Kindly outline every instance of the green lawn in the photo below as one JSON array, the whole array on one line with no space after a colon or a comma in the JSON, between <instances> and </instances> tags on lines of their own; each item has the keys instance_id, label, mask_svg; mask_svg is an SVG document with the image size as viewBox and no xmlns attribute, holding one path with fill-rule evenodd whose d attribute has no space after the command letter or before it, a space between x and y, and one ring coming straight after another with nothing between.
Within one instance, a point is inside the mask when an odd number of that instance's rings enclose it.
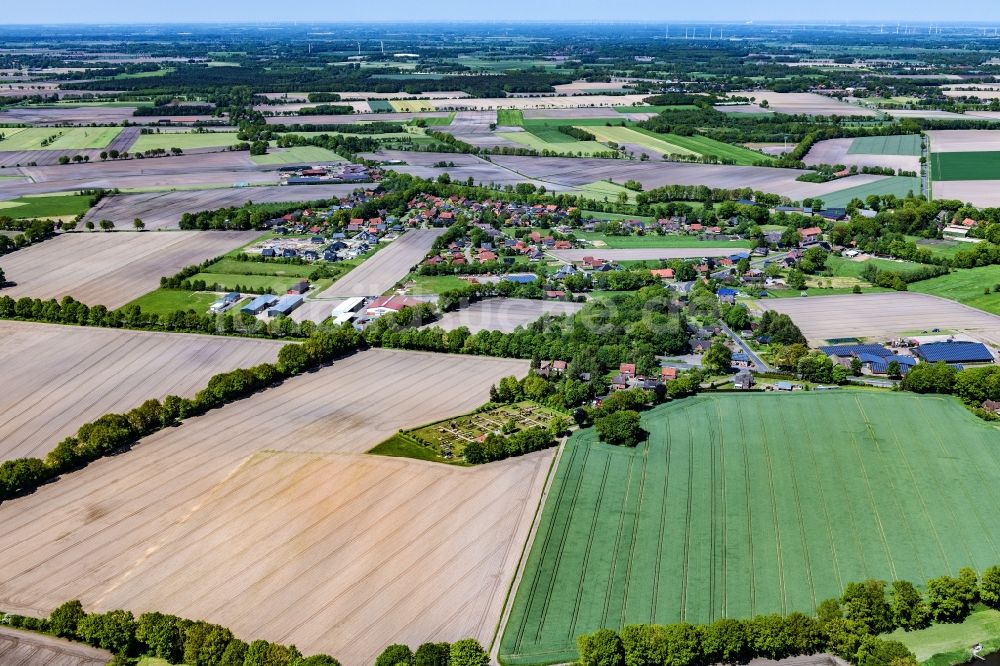
<instances>
[{"instance_id":1,"label":"green lawn","mask_svg":"<svg viewBox=\"0 0 1000 666\"><path fill-rule=\"evenodd\" d=\"M750 243L746 241L721 241L717 240L701 241L697 238L692 236L672 235L663 236L654 234L641 236L634 235L626 236L610 236L602 233L590 232L574 232L577 238L603 243L603 248L612 249L661 248L733 248L734 252L744 248L750 248Z\"/></svg>"},{"instance_id":2,"label":"green lawn","mask_svg":"<svg viewBox=\"0 0 1000 666\"><path fill-rule=\"evenodd\" d=\"M949 274L911 284L907 287L911 291L943 297L994 314L1000 315L1000 294L993 291L994 285L1000 284L1000 264L969 269L958 269ZM989 288L990 294L984 294L984 288Z\"/></svg>"},{"instance_id":3,"label":"green lawn","mask_svg":"<svg viewBox=\"0 0 1000 666\"><path fill-rule=\"evenodd\" d=\"M846 258L831 255L827 259L826 265L831 271L833 277L851 277L860 278L865 266L871 264L882 270L897 272L905 272L918 268L920 264L909 262L875 258L867 259L863 261L856 261Z\"/></svg>"},{"instance_id":4,"label":"green lawn","mask_svg":"<svg viewBox=\"0 0 1000 666\"><path fill-rule=\"evenodd\" d=\"M344 159L332 151L327 149L315 146L298 146L285 149L281 152L271 152L267 154L251 156L253 162L260 165L269 165L303 163L311 164L344 162Z\"/></svg>"},{"instance_id":5,"label":"green lawn","mask_svg":"<svg viewBox=\"0 0 1000 666\"><path fill-rule=\"evenodd\" d=\"M296 277L283 277L267 275L251 275L215 272L213 267L213 272L204 272L196 274L191 280L204 280L207 285L219 284L220 291L235 290L238 285L253 293L261 293L270 290L274 293L282 294L301 279Z\"/></svg>"},{"instance_id":6,"label":"green lawn","mask_svg":"<svg viewBox=\"0 0 1000 666\"><path fill-rule=\"evenodd\" d=\"M885 637L902 642L915 654L918 660L936 666L948 666L966 663L970 660L970 646L982 641L987 655L1000 649L1000 611L986 608L978 608L961 624L937 624L925 629L908 632L898 629Z\"/></svg>"},{"instance_id":7,"label":"green lawn","mask_svg":"<svg viewBox=\"0 0 1000 666\"><path fill-rule=\"evenodd\" d=\"M175 311L192 309L200 314L204 313L219 298L218 294L211 292L198 292L183 290L165 289L161 288L148 293L129 303L128 305L138 305L143 312L155 313L161 315L167 315Z\"/></svg>"},{"instance_id":8,"label":"green lawn","mask_svg":"<svg viewBox=\"0 0 1000 666\"><path fill-rule=\"evenodd\" d=\"M823 195L821 198L826 207L843 208L854 198L865 200L868 196L892 194L900 198L905 197L911 190L915 195L920 193L920 183L918 178L912 177L895 176L881 179L868 184L850 187Z\"/></svg>"},{"instance_id":9,"label":"green lawn","mask_svg":"<svg viewBox=\"0 0 1000 666\"><path fill-rule=\"evenodd\" d=\"M210 265L210 273L237 275L264 275L299 278L305 278L314 271L314 267L307 264L287 264L276 262L238 261L234 259L228 259L224 258Z\"/></svg>"},{"instance_id":10,"label":"green lawn","mask_svg":"<svg viewBox=\"0 0 1000 666\"><path fill-rule=\"evenodd\" d=\"M52 195L33 195L0 202L0 215L18 219L42 218L74 216L84 213L89 209L90 196L77 194L54 194Z\"/></svg>"},{"instance_id":11,"label":"green lawn","mask_svg":"<svg viewBox=\"0 0 1000 666\"><path fill-rule=\"evenodd\" d=\"M226 147L240 143L236 132L164 132L157 134L145 134L140 136L131 148L130 152L142 152L153 149L160 149L169 150L174 147L185 150L203 148L219 148Z\"/></svg>"},{"instance_id":12,"label":"green lawn","mask_svg":"<svg viewBox=\"0 0 1000 666\"><path fill-rule=\"evenodd\" d=\"M1000 151L987 151L983 152L961 152L931 153L931 176L934 181L975 180L1000 180Z\"/></svg>"},{"instance_id":13,"label":"green lawn","mask_svg":"<svg viewBox=\"0 0 1000 666\"><path fill-rule=\"evenodd\" d=\"M156 657L143 656L139 660L136 666L174 666L167 661L167 660Z\"/></svg>"},{"instance_id":14,"label":"green lawn","mask_svg":"<svg viewBox=\"0 0 1000 666\"><path fill-rule=\"evenodd\" d=\"M121 131L120 127L101 128L89 127L76 128L60 127L47 127L43 128L0 128L0 133L5 137L0 143L0 151L102 149L111 143ZM42 141L53 139L48 144L43 146Z\"/></svg>"},{"instance_id":15,"label":"green lawn","mask_svg":"<svg viewBox=\"0 0 1000 666\"><path fill-rule=\"evenodd\" d=\"M500 661L507 665L562 663L576 660L575 637L602 627L617 629L632 623L710 622L721 617L745 618L768 613L813 612L818 601L840 595L847 582L869 579L922 581L969 566L981 570L1000 561L1000 527L993 508L1000 499L1000 431L975 417L953 398L888 392L842 390L788 394L705 394L655 408L643 415L649 441L632 450L599 443L593 428L572 435L558 466L499 647Z\"/></svg>"},{"instance_id":16,"label":"green lawn","mask_svg":"<svg viewBox=\"0 0 1000 666\"><path fill-rule=\"evenodd\" d=\"M405 281L413 283L407 288L407 293L411 295L437 295L445 291L466 287L469 283L454 275L442 275L434 276L412 275Z\"/></svg>"},{"instance_id":17,"label":"green lawn","mask_svg":"<svg viewBox=\"0 0 1000 666\"><path fill-rule=\"evenodd\" d=\"M875 136L854 138L848 150L848 154L896 155L921 156L921 135L914 134L912 135Z\"/></svg>"},{"instance_id":18,"label":"green lawn","mask_svg":"<svg viewBox=\"0 0 1000 666\"><path fill-rule=\"evenodd\" d=\"M582 219L587 220L591 219L596 220L637 220L647 222L655 221L654 217L601 212L581 210ZM702 206L701 202L695 202L694 208Z\"/></svg>"},{"instance_id":19,"label":"green lawn","mask_svg":"<svg viewBox=\"0 0 1000 666\"><path fill-rule=\"evenodd\" d=\"M450 464L460 464L455 462L443 460L431 447L424 446L401 434L397 434L367 452L372 455L409 458L431 462L444 462Z\"/></svg>"}]
</instances>

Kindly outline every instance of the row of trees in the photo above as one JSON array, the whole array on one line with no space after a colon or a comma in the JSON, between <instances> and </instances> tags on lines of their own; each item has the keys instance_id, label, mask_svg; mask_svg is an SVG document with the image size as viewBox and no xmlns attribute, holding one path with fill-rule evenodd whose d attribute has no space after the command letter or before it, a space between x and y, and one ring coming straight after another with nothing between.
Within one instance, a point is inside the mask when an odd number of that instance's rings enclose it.
<instances>
[{"instance_id":1,"label":"row of trees","mask_svg":"<svg viewBox=\"0 0 1000 666\"><path fill-rule=\"evenodd\" d=\"M879 637L899 627L907 631L928 627L932 622L953 623L964 620L978 601L994 608L1000 607L1000 567L994 566L984 570L981 582L973 569L962 569L958 577L944 576L928 580L924 595L909 581L897 580L887 589L885 581L873 580L848 584L840 598L822 601L814 618L801 613L761 616L745 620L721 619L706 625L680 623L669 625L628 625L619 632L604 629L578 637L581 666L702 666L721 663L745 663L755 658L779 659L791 656L830 652L860 666L916 666L916 658L904 644Z\"/></svg>"},{"instance_id":2,"label":"row of trees","mask_svg":"<svg viewBox=\"0 0 1000 666\"><path fill-rule=\"evenodd\" d=\"M416 651L412 651L407 645L399 644L390 645L376 658L375 666L488 666L490 657L476 639L463 639L450 644L445 642L437 643L425 643L419 646Z\"/></svg>"},{"instance_id":3,"label":"row of trees","mask_svg":"<svg viewBox=\"0 0 1000 666\"><path fill-rule=\"evenodd\" d=\"M142 438L161 429L172 426L189 417L201 414L270 387L288 377L296 375L358 348L361 343L360 335L352 328L345 327L333 332L316 333L303 343L286 344L279 352L277 363L238 369L214 375L193 399L169 395L161 401L152 399L123 414L107 414L81 426L75 436L64 438L44 458L22 458L3 462L0 466L0 500L6 500L32 490L64 473L78 469L95 460L132 446Z\"/></svg>"},{"instance_id":4,"label":"row of trees","mask_svg":"<svg viewBox=\"0 0 1000 666\"><path fill-rule=\"evenodd\" d=\"M910 369L903 381L902 388L917 393L953 394L972 407L979 407L985 400L1000 401L1000 368L994 365L967 368L959 370L943 362L935 363L920 363Z\"/></svg>"},{"instance_id":5,"label":"row of trees","mask_svg":"<svg viewBox=\"0 0 1000 666\"><path fill-rule=\"evenodd\" d=\"M21 232L12 237L0 234L0 256L7 254L42 241L53 236L55 232L55 225L49 220L31 220L20 224L14 225L10 218L0 218L0 229L5 229L9 226L15 227Z\"/></svg>"}]
</instances>

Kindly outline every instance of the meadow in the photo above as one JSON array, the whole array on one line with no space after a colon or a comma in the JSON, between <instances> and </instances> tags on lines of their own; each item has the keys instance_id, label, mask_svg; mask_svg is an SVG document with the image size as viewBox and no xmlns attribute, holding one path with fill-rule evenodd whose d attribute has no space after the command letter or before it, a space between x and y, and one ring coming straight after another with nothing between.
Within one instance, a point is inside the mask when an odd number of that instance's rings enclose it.
<instances>
[{"instance_id":1,"label":"meadow","mask_svg":"<svg viewBox=\"0 0 1000 666\"><path fill-rule=\"evenodd\" d=\"M994 291L994 285L1000 285L1000 266L992 265L981 267L956 270L948 274L908 285L908 290L946 298L1000 316L1000 293ZM990 293L983 293L988 289Z\"/></svg>"},{"instance_id":2,"label":"meadow","mask_svg":"<svg viewBox=\"0 0 1000 666\"><path fill-rule=\"evenodd\" d=\"M820 601L840 595L846 583L871 578L922 581L969 566L982 570L1000 560L1000 530L991 507L999 499L1000 461L993 453L1000 442L996 429L970 415L954 398L844 390L824 393L704 395L658 407L643 415L648 441L631 450L599 443L593 428L575 433L562 454L501 641L500 661L508 665L570 662L576 658L575 638L582 633L636 623L709 622L723 617L744 618L767 613L812 612Z\"/></svg>"},{"instance_id":3,"label":"meadow","mask_svg":"<svg viewBox=\"0 0 1000 666\"><path fill-rule=\"evenodd\" d=\"M91 195L71 194L39 195L27 196L0 202L0 217L6 216L15 219L54 218L79 215L85 213L90 207Z\"/></svg>"},{"instance_id":4,"label":"meadow","mask_svg":"<svg viewBox=\"0 0 1000 666\"><path fill-rule=\"evenodd\" d=\"M263 155L250 156L251 161L259 165L297 164L298 163L307 164L330 163L342 162L343 158L332 151L318 146L296 146L277 152L273 151Z\"/></svg>"}]
</instances>

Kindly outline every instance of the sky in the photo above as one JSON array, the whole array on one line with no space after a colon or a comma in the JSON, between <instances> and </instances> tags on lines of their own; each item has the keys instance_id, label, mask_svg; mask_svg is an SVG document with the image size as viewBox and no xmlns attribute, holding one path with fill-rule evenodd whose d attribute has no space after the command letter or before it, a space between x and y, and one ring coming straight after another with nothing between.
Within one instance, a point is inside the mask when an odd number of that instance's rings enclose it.
<instances>
[{"instance_id":1,"label":"sky","mask_svg":"<svg viewBox=\"0 0 1000 666\"><path fill-rule=\"evenodd\" d=\"M715 0L711 3L683 2L676 0L630 0L626 2L610 2L606 0L504 0L500 3L480 0L378 0L367 2L352 0L295 0L289 3L270 0L90 0L45 0L41 2L7 2L0 19L4 23L124 23L258 21L444 21L539 20L580 21L636 20L640 21L807 20L821 21L866 20L914 22L919 21L1000 21L1000 3L995 0L951 0L945 3L926 0L841 0L835 2L817 2L813 0Z\"/></svg>"}]
</instances>

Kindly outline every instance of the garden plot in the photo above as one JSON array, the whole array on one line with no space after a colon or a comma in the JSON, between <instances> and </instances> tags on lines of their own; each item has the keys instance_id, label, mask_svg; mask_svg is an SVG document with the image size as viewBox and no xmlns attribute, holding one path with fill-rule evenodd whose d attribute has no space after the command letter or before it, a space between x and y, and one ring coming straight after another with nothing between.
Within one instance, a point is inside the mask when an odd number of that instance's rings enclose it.
<instances>
[{"instance_id":1,"label":"garden plot","mask_svg":"<svg viewBox=\"0 0 1000 666\"><path fill-rule=\"evenodd\" d=\"M494 330L508 333L520 326L524 326L538 319L545 314L558 315L575 313L582 309L584 304L560 301L504 298L493 298L480 301L458 310L446 313L437 321L427 325L450 331L465 326L473 333L484 330Z\"/></svg>"},{"instance_id":2,"label":"garden plot","mask_svg":"<svg viewBox=\"0 0 1000 666\"><path fill-rule=\"evenodd\" d=\"M281 342L226 337L143 332L94 328L86 328L9 321L0 323L0 360L6 380L4 391L0 393L0 461L29 456L43 458L62 439L75 434L80 425L107 413L128 411L150 398L161 399L169 394L192 397L214 374L276 360Z\"/></svg>"},{"instance_id":3,"label":"garden plot","mask_svg":"<svg viewBox=\"0 0 1000 666\"><path fill-rule=\"evenodd\" d=\"M749 92L729 93L728 96L752 97L756 100L749 108L757 112L768 111L792 115L799 114L822 116L874 116L878 114L873 110L840 101L834 98L814 93L781 93L759 90ZM763 101L768 101L768 109L763 109L758 105Z\"/></svg>"},{"instance_id":4,"label":"garden plot","mask_svg":"<svg viewBox=\"0 0 1000 666\"><path fill-rule=\"evenodd\" d=\"M961 331L994 344L1000 344L1000 317L945 299L923 294L904 292L833 296L806 298L766 299L757 302L760 307L788 314L811 342L819 343L831 339L850 337L885 339L914 334L938 328L944 331Z\"/></svg>"},{"instance_id":5,"label":"garden plot","mask_svg":"<svg viewBox=\"0 0 1000 666\"><path fill-rule=\"evenodd\" d=\"M338 280L321 294L323 298L340 297L373 296L384 293L405 277L429 252L436 238L444 233L444 229L409 230Z\"/></svg>"},{"instance_id":6,"label":"garden plot","mask_svg":"<svg viewBox=\"0 0 1000 666\"><path fill-rule=\"evenodd\" d=\"M195 191L168 191L118 195L104 198L84 216L83 221L112 220L119 227L128 228L135 218L142 219L148 230L177 229L182 213L241 206L248 202L258 203L296 202L345 197L360 186L355 184L332 184L330 185L268 186L245 188L224 188Z\"/></svg>"},{"instance_id":7,"label":"garden plot","mask_svg":"<svg viewBox=\"0 0 1000 666\"><path fill-rule=\"evenodd\" d=\"M178 231L174 232L150 232L80 233L64 234L0 258L0 267L14 285L4 289L3 294L16 298L23 296L46 299L70 296L88 305L104 305L110 308L117 308L158 287L160 277L174 274L182 268L225 253L248 243L258 236L257 232L221 232Z\"/></svg>"},{"instance_id":8,"label":"garden plot","mask_svg":"<svg viewBox=\"0 0 1000 666\"><path fill-rule=\"evenodd\" d=\"M360 353L148 438L123 455L103 459L34 493L0 505L0 548L5 564L0 577L0 609L44 615L67 599L79 598L88 609L127 608L137 613L153 609L224 624L244 639L262 638L336 656L347 666L369 665L386 644L475 637L489 643L527 535L552 456L550 451L471 469L359 454L401 429L467 412L488 399L488 387L502 376L525 374L527 362L379 350Z\"/></svg>"}]
</instances>

